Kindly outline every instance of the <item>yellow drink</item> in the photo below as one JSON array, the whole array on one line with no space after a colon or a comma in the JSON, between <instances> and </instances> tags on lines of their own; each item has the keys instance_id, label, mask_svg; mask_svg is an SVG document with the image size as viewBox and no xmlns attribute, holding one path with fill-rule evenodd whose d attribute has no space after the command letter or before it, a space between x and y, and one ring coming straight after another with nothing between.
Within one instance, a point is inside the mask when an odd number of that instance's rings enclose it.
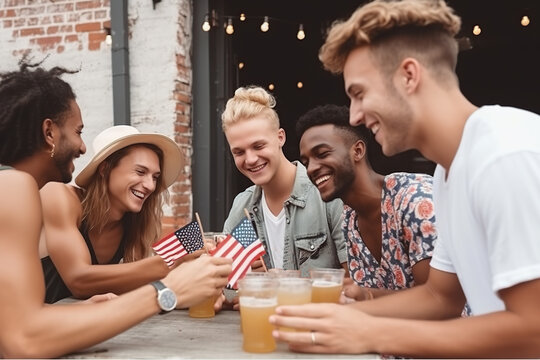
<instances>
[{"instance_id":1,"label":"yellow drink","mask_svg":"<svg viewBox=\"0 0 540 360\"><path fill-rule=\"evenodd\" d=\"M278 291L278 305L296 305L305 304L311 302L312 295L310 291L296 292Z\"/></svg>"},{"instance_id":2,"label":"yellow drink","mask_svg":"<svg viewBox=\"0 0 540 360\"><path fill-rule=\"evenodd\" d=\"M312 285L312 303L339 303L340 296L342 288L342 284L337 284L332 282L324 281L320 281L315 280Z\"/></svg>"},{"instance_id":3,"label":"yellow drink","mask_svg":"<svg viewBox=\"0 0 540 360\"><path fill-rule=\"evenodd\" d=\"M271 352L275 350L276 344L272 334L273 327L269 322L269 316L274 314L277 303L276 298L270 299L258 299L251 297L240 297L241 320L241 324L243 332L243 350L252 353L260 353Z\"/></svg>"},{"instance_id":4,"label":"yellow drink","mask_svg":"<svg viewBox=\"0 0 540 360\"><path fill-rule=\"evenodd\" d=\"M299 305L311 302L312 292L311 279L295 278L281 278L277 297L278 305ZM294 328L280 327L279 330L284 331L297 331Z\"/></svg>"},{"instance_id":5,"label":"yellow drink","mask_svg":"<svg viewBox=\"0 0 540 360\"><path fill-rule=\"evenodd\" d=\"M206 318L213 317L215 316L215 312L214 307L215 299L216 298L212 297L204 301L189 308L189 316L195 318Z\"/></svg>"},{"instance_id":6,"label":"yellow drink","mask_svg":"<svg viewBox=\"0 0 540 360\"><path fill-rule=\"evenodd\" d=\"M311 302L312 282L310 279L300 278L280 278L279 281L278 296L278 305L296 305L305 304Z\"/></svg>"}]
</instances>

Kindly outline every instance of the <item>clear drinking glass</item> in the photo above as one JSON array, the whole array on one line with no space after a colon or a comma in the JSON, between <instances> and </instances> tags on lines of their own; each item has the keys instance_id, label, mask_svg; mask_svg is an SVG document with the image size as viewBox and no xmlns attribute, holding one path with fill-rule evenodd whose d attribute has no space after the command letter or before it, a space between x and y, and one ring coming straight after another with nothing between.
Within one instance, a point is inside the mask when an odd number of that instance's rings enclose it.
<instances>
[{"instance_id":1,"label":"clear drinking glass","mask_svg":"<svg viewBox=\"0 0 540 360\"><path fill-rule=\"evenodd\" d=\"M279 281L273 277L263 276L244 277L239 282L239 299L242 331L243 337L243 350L247 352L256 353L260 353L271 352L275 350L276 344L272 334L273 327L269 322L269 316L273 314L278 303L277 298L278 293Z\"/></svg>"},{"instance_id":2,"label":"clear drinking glass","mask_svg":"<svg viewBox=\"0 0 540 360\"><path fill-rule=\"evenodd\" d=\"M278 301L278 305L298 305L310 303L312 296L312 280L307 278L293 277L279 277ZM294 328L279 327L281 331L295 331Z\"/></svg>"},{"instance_id":3,"label":"clear drinking glass","mask_svg":"<svg viewBox=\"0 0 540 360\"><path fill-rule=\"evenodd\" d=\"M317 303L325 302L334 303L339 303L340 296L342 289L345 270L342 269L319 268L310 270L310 276L313 281L312 286L312 302Z\"/></svg>"},{"instance_id":4,"label":"clear drinking glass","mask_svg":"<svg viewBox=\"0 0 540 360\"><path fill-rule=\"evenodd\" d=\"M200 303L192 306L189 309L189 316L195 318L209 318L215 316L214 304L215 304L216 299L213 295L212 297L207 299Z\"/></svg>"}]
</instances>

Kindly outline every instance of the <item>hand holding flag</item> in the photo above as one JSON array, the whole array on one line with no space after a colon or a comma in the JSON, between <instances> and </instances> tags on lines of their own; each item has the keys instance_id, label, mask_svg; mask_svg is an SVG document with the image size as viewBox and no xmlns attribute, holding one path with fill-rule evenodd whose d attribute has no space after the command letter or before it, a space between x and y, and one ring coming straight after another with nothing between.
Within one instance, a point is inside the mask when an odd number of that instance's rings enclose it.
<instances>
[{"instance_id":1,"label":"hand holding flag","mask_svg":"<svg viewBox=\"0 0 540 360\"><path fill-rule=\"evenodd\" d=\"M265 250L254 229L250 220L245 216L240 222L223 241L221 241L215 249L210 252L210 255L215 256L229 258L233 259L232 269L227 287L233 289L237 287L237 281L243 277L249 268L251 264L261 256L265 254Z\"/></svg>"},{"instance_id":2,"label":"hand holding flag","mask_svg":"<svg viewBox=\"0 0 540 360\"><path fill-rule=\"evenodd\" d=\"M192 221L183 227L168 235L152 246L155 252L162 257L169 267L174 266L175 261L190 253L203 248L204 244L201 230L197 221Z\"/></svg>"}]
</instances>

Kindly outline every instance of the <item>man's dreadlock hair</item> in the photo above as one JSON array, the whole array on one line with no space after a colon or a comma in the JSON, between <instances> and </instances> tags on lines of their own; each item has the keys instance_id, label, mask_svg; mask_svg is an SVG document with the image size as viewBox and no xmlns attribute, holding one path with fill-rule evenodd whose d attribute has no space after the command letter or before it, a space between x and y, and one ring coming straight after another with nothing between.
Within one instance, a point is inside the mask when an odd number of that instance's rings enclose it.
<instances>
[{"instance_id":1,"label":"man's dreadlock hair","mask_svg":"<svg viewBox=\"0 0 540 360\"><path fill-rule=\"evenodd\" d=\"M45 70L39 66L44 62L30 63L25 56L19 63L20 70L11 72L0 73L0 163L10 165L30 156L45 145L45 141L42 135L42 123L47 117L59 125L63 124L65 112L69 110L71 101L75 99L75 95L70 85L58 77L65 73L73 73L78 72L59 67L55 67L49 70Z\"/></svg>"}]
</instances>

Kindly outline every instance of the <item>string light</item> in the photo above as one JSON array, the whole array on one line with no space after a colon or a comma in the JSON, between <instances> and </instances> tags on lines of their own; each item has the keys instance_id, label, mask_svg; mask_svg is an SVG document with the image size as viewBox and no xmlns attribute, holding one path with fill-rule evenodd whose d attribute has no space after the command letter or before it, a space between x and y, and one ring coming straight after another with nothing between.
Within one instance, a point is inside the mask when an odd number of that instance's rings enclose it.
<instances>
[{"instance_id":1,"label":"string light","mask_svg":"<svg viewBox=\"0 0 540 360\"><path fill-rule=\"evenodd\" d=\"M211 13L204 16L204 21L202 25L202 30L206 32L210 31L213 28L217 27L219 19L215 10L212 10ZM241 12L238 16L224 15L219 18L223 19L227 18L225 29L225 32L231 36L234 32L233 19L236 18L243 22L247 19L246 14ZM260 30L263 32L268 32L270 27L269 22L270 16L250 16L250 19L262 19L263 21L260 26ZM301 41L305 39L306 35L303 23L296 23L298 26L298 30L296 34L297 39ZM531 19L526 15L522 15L520 22L521 26L526 27L530 25ZM483 31L480 25L478 24L473 26L472 33L476 36L480 35ZM466 43L465 45L460 44L460 48L467 49L472 48L469 38L465 37ZM294 22L282 19L278 19L272 18L273 21L294 25ZM107 45L111 45L112 42L112 38L109 31L106 37L105 41ZM239 62L237 65L239 70L242 70L245 66L245 62ZM298 81L296 85L298 89L302 89L304 85L302 81ZM272 91L275 89L275 85L271 82L268 86L268 90Z\"/></svg>"},{"instance_id":2,"label":"string light","mask_svg":"<svg viewBox=\"0 0 540 360\"><path fill-rule=\"evenodd\" d=\"M111 28L109 27L105 27L106 36L105 38L105 42L108 46L112 45L112 41Z\"/></svg>"},{"instance_id":3,"label":"string light","mask_svg":"<svg viewBox=\"0 0 540 360\"><path fill-rule=\"evenodd\" d=\"M299 27L299 29L297 33L297 39L299 40L303 40L305 38L305 34L303 26L303 24L300 24Z\"/></svg>"},{"instance_id":4,"label":"string light","mask_svg":"<svg viewBox=\"0 0 540 360\"><path fill-rule=\"evenodd\" d=\"M211 17L208 13L204 16L204 20L202 24L202 30L207 32L218 25L218 18L215 10L211 10ZM227 34L232 35L235 30L233 24L233 18L236 18L243 22L247 19L246 14L241 12L239 16L233 16L225 15L222 17L227 17L227 22L225 26L225 30ZM263 32L268 32L270 27L269 22L270 16L257 16L249 18L262 18L263 20L260 26L260 30ZM306 35L303 24L301 22L298 26L298 30L296 34L297 39L301 41L305 39ZM522 15L520 22L523 27L530 25L531 19L526 15ZM482 33L482 28L478 24L473 26L472 33L477 36ZM286 20L272 18L278 22L289 23L293 23ZM108 45L110 40L107 36L106 42Z\"/></svg>"},{"instance_id":5,"label":"string light","mask_svg":"<svg viewBox=\"0 0 540 360\"><path fill-rule=\"evenodd\" d=\"M227 21L226 32L227 34L232 35L234 33L234 29L233 25L232 18L229 18Z\"/></svg>"},{"instance_id":6,"label":"string light","mask_svg":"<svg viewBox=\"0 0 540 360\"><path fill-rule=\"evenodd\" d=\"M209 21L209 16L207 15L205 15L205 19L202 25L202 30L206 32L208 32L211 28Z\"/></svg>"},{"instance_id":7,"label":"string light","mask_svg":"<svg viewBox=\"0 0 540 360\"><path fill-rule=\"evenodd\" d=\"M268 16L264 16L264 20L260 27L261 31L263 32L267 32L269 29L269 20Z\"/></svg>"},{"instance_id":8,"label":"string light","mask_svg":"<svg viewBox=\"0 0 540 360\"><path fill-rule=\"evenodd\" d=\"M247 18L245 13L240 13L240 16L226 15L222 15L221 19L227 19L224 26L226 34L232 35L235 31L233 21L234 18L238 19L243 22L246 21ZM204 16L204 20L202 24L202 30L207 32L218 25L218 17L216 12L213 9L211 13ZM263 20L260 26L260 30L263 32L268 32L270 28L269 22L270 18L269 16L252 16L251 19L255 19L258 18ZM304 26L301 22L298 26L298 30L296 34L297 39L301 40L305 39L306 35L304 28ZM283 23L294 24L293 22L281 19L275 19L271 18Z\"/></svg>"}]
</instances>

